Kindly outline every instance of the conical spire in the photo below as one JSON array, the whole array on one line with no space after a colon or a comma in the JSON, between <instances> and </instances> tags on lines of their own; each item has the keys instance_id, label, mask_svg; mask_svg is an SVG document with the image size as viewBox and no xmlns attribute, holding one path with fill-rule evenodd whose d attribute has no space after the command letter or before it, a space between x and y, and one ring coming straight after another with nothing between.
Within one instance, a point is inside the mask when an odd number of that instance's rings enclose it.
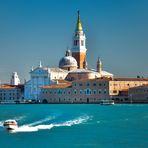
<instances>
[{"instance_id":1,"label":"conical spire","mask_svg":"<svg viewBox=\"0 0 148 148\"><path fill-rule=\"evenodd\" d=\"M97 72L101 73L102 69L102 63L100 59L100 57L98 57L97 64Z\"/></svg>"},{"instance_id":2,"label":"conical spire","mask_svg":"<svg viewBox=\"0 0 148 148\"><path fill-rule=\"evenodd\" d=\"M76 28L76 32L79 31L77 32L83 31L82 24L80 18L79 9L77 13L78 13L78 16Z\"/></svg>"}]
</instances>

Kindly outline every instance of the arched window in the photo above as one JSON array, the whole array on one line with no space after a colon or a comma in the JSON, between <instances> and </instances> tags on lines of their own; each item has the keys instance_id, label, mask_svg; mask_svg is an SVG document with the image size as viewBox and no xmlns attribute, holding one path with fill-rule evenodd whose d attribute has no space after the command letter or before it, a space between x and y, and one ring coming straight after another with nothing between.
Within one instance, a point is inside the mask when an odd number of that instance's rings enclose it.
<instances>
[{"instance_id":1,"label":"arched window","mask_svg":"<svg viewBox=\"0 0 148 148\"><path fill-rule=\"evenodd\" d=\"M96 90L92 91L95 93L93 94L96 94Z\"/></svg>"},{"instance_id":2,"label":"arched window","mask_svg":"<svg viewBox=\"0 0 148 148\"><path fill-rule=\"evenodd\" d=\"M84 91L80 90L80 94L84 93L82 92Z\"/></svg>"},{"instance_id":3,"label":"arched window","mask_svg":"<svg viewBox=\"0 0 148 148\"><path fill-rule=\"evenodd\" d=\"M91 95L91 89L86 89L85 92L86 95Z\"/></svg>"},{"instance_id":4,"label":"arched window","mask_svg":"<svg viewBox=\"0 0 148 148\"><path fill-rule=\"evenodd\" d=\"M74 94L77 94L77 90L74 90Z\"/></svg>"}]
</instances>

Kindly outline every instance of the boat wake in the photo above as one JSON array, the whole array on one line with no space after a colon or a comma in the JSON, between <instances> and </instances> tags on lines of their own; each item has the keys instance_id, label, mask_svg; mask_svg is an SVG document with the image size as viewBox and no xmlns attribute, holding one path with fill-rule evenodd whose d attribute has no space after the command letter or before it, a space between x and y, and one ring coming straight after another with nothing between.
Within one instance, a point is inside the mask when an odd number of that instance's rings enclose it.
<instances>
[{"instance_id":1,"label":"boat wake","mask_svg":"<svg viewBox=\"0 0 148 148\"><path fill-rule=\"evenodd\" d=\"M20 116L12 118L17 121L19 121L27 117L25 116Z\"/></svg>"},{"instance_id":2,"label":"boat wake","mask_svg":"<svg viewBox=\"0 0 148 148\"><path fill-rule=\"evenodd\" d=\"M41 130L46 130L46 129L48 130L54 127L70 126L77 125L85 122L88 121L89 117L90 116L81 116L83 117L79 117L75 119L66 121L61 123L53 123L45 125L43 124L34 126L32 125L38 124L42 122L48 121L46 120L48 119L44 119L41 121L42 120L38 121L37 121L33 123L26 125L21 126L14 130L13 132L35 132Z\"/></svg>"},{"instance_id":3,"label":"boat wake","mask_svg":"<svg viewBox=\"0 0 148 148\"><path fill-rule=\"evenodd\" d=\"M0 127L3 127L3 121L0 121Z\"/></svg>"},{"instance_id":4,"label":"boat wake","mask_svg":"<svg viewBox=\"0 0 148 148\"><path fill-rule=\"evenodd\" d=\"M25 126L30 126L28 127L33 126L43 123L44 122L45 122L55 119L55 117L54 116L50 117L52 116L48 117L47 117L38 121L36 121L32 123L24 125Z\"/></svg>"}]
</instances>

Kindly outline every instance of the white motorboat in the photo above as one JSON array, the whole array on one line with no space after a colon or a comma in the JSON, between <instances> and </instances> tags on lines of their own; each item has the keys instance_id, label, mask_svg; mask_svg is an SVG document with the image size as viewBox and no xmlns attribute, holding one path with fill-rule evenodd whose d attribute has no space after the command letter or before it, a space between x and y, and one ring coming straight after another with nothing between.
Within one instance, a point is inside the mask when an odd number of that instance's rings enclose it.
<instances>
[{"instance_id":1,"label":"white motorboat","mask_svg":"<svg viewBox=\"0 0 148 148\"><path fill-rule=\"evenodd\" d=\"M6 120L3 124L4 127L8 130L16 130L14 129L18 128L17 122L14 120Z\"/></svg>"},{"instance_id":2,"label":"white motorboat","mask_svg":"<svg viewBox=\"0 0 148 148\"><path fill-rule=\"evenodd\" d=\"M100 104L103 105L114 105L114 101L112 100L101 100Z\"/></svg>"}]
</instances>

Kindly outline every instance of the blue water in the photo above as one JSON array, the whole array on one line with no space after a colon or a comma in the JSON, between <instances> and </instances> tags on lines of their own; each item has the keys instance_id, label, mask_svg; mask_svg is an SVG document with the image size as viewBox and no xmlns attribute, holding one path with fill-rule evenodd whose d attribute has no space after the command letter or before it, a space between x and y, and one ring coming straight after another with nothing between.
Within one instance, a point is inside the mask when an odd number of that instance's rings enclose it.
<instances>
[{"instance_id":1,"label":"blue water","mask_svg":"<svg viewBox=\"0 0 148 148\"><path fill-rule=\"evenodd\" d=\"M91 105L52 105L0 105L0 148L65 148L144 148L148 147L148 105L115 105L111 106ZM16 119L20 127L12 133L10 133L3 128L2 123L7 119Z\"/></svg>"}]
</instances>

